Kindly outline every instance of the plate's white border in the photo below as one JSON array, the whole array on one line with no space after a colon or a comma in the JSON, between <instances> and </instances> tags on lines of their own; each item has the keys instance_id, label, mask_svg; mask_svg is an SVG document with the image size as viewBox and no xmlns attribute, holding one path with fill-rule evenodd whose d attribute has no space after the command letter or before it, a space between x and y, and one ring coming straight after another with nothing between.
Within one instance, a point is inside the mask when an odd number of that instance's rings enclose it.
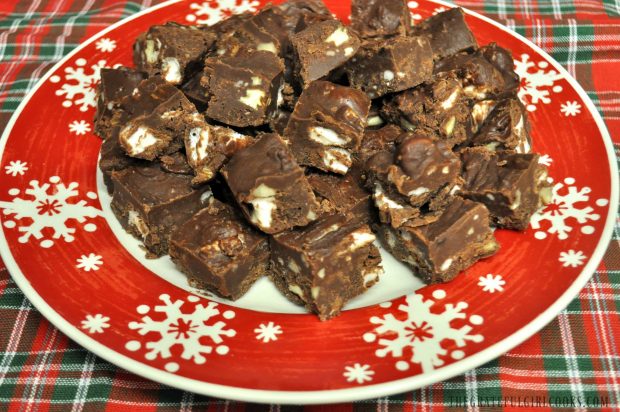
<instances>
[{"instance_id":1,"label":"plate's white border","mask_svg":"<svg viewBox=\"0 0 620 412\"><path fill-rule=\"evenodd\" d=\"M573 284L563 293L561 297L530 323L505 339L481 351L462 360L431 372L390 382L356 388L319 391L279 391L257 390L214 384L183 377L157 369L123 355L101 344L61 317L33 288L11 255L3 230L0 228L0 254L14 280L30 301L48 320L75 342L110 362L146 378L177 388L205 395L235 400L263 403L300 404L318 404L354 401L390 395L412 390L454 377L494 359L515 347L533 335L554 319L559 312L566 307L585 285L602 259L612 235L618 201L618 170L612 140L598 111L586 93L564 68L543 50L526 38L498 23L478 13L466 10L467 13L494 25L525 43L546 58L567 80L577 91L595 120L605 143L611 174L611 195L607 220L599 242L591 258ZM182 0L170 0L124 19L109 27L83 43L52 67L23 100L10 120L0 139L0 159L12 128L21 112L42 84L63 64L85 47L115 28L151 12ZM428 0L435 3L451 7L455 5L439 0Z\"/></svg>"}]
</instances>

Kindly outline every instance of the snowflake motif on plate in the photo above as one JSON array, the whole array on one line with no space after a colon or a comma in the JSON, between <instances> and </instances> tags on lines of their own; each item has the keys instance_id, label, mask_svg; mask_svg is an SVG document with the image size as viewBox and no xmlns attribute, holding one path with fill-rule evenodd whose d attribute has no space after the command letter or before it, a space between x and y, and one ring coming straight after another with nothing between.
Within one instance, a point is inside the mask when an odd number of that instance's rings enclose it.
<instances>
[{"instance_id":1,"label":"snowflake motif on plate","mask_svg":"<svg viewBox=\"0 0 620 412\"><path fill-rule=\"evenodd\" d=\"M76 262L76 266L78 269L82 269L86 272L99 270L103 263L102 256L94 254L93 252L88 255L83 255L79 258L78 258Z\"/></svg>"},{"instance_id":2,"label":"snowflake motif on plate","mask_svg":"<svg viewBox=\"0 0 620 412\"><path fill-rule=\"evenodd\" d=\"M532 228L536 231L534 235L536 239L542 240L547 238L548 234L556 234L561 241L567 239L574 228L575 224L581 225L581 233L589 235L595 233L595 228L587 223L600 220L600 215L595 212L594 208L588 205L590 198L591 188L587 187L578 188L575 184L575 179L570 177L561 182L557 182L553 187L553 201L539 210L532 218L530 224ZM596 206L603 207L608 204L608 200L604 199L600 199L596 201Z\"/></svg>"},{"instance_id":3,"label":"snowflake motif on plate","mask_svg":"<svg viewBox=\"0 0 620 412\"><path fill-rule=\"evenodd\" d=\"M10 229L17 228L19 232L24 233L17 239L21 243L26 243L33 237L38 240L41 247L48 248L54 245L55 241L62 239L66 242L73 242L77 224L69 225L73 221L83 226L84 231L93 232L98 228L94 223L85 223L90 219L96 218L102 214L101 210L89 205L86 200L73 201L79 196L78 183L73 181L66 186L58 176L51 176L48 183L41 184L37 179L29 182L30 187L25 190L25 197L19 197L21 190L16 188L9 189L8 194L14 198L10 201L0 201L0 206L5 216L11 216L4 221L4 226ZM97 199L97 194L88 191L87 197L92 200Z\"/></svg>"},{"instance_id":4,"label":"snowflake motif on plate","mask_svg":"<svg viewBox=\"0 0 620 412\"><path fill-rule=\"evenodd\" d=\"M75 120L69 124L69 131L74 134L80 136L80 135L84 135L89 132L91 131L91 127L89 123L83 120L79 121Z\"/></svg>"},{"instance_id":5,"label":"snowflake motif on plate","mask_svg":"<svg viewBox=\"0 0 620 412\"><path fill-rule=\"evenodd\" d=\"M142 317L140 321L129 322L129 328L136 331L142 336L153 333L159 335L158 339L148 341L143 345L146 349L145 358L150 361L160 358L165 360L173 357L171 349L178 346L182 349L181 358L199 365L204 364L207 360L206 356L214 351L219 355L226 355L229 351L229 347L223 344L225 337L231 338L236 335L236 331L232 329L226 329L226 322L219 320L220 312L217 302L208 302L206 307L200 303L200 298L192 295L188 296L187 300L177 300L173 301L169 295L163 294L159 298L164 304L153 307L156 320L146 314L151 313L151 307L147 305L141 305L137 307L137 311ZM130 340L124 347L130 351L137 351L142 349L143 343L137 340ZM177 372L180 367L179 362L171 361L165 364L165 369L169 372ZM235 313L229 310L220 315L225 319L234 319Z\"/></svg>"},{"instance_id":6,"label":"snowflake motif on plate","mask_svg":"<svg viewBox=\"0 0 620 412\"><path fill-rule=\"evenodd\" d=\"M28 170L27 162L23 162L19 160L15 160L17 161L10 161L8 165L5 166L5 173L10 176L15 177L18 175L23 176Z\"/></svg>"},{"instance_id":7,"label":"snowflake motif on plate","mask_svg":"<svg viewBox=\"0 0 620 412\"><path fill-rule=\"evenodd\" d=\"M567 102L561 105L561 113L562 113L567 117L572 116L576 116L581 113L581 110L582 106L576 101L567 101Z\"/></svg>"},{"instance_id":8,"label":"snowflake motif on plate","mask_svg":"<svg viewBox=\"0 0 620 412\"><path fill-rule=\"evenodd\" d=\"M563 267L569 267L576 268L583 265L586 258L586 255L581 251L576 251L571 249L566 252L561 252L558 260L562 263Z\"/></svg>"},{"instance_id":9,"label":"snowflake motif on plate","mask_svg":"<svg viewBox=\"0 0 620 412\"><path fill-rule=\"evenodd\" d=\"M550 167L553 161L553 160L549 155L545 154L540 156L538 163L545 166Z\"/></svg>"},{"instance_id":10,"label":"snowflake motif on plate","mask_svg":"<svg viewBox=\"0 0 620 412\"><path fill-rule=\"evenodd\" d=\"M416 9L420 6L419 5L417 1L409 1L407 4L407 5L411 12L411 16L414 21L422 20L422 16L414 11Z\"/></svg>"},{"instance_id":11,"label":"snowflake motif on plate","mask_svg":"<svg viewBox=\"0 0 620 412\"><path fill-rule=\"evenodd\" d=\"M382 358L389 355L398 360L395 364L396 369L403 371L408 370L411 364L419 364L424 372L428 372L445 364L443 357L448 356L456 360L464 358L465 354L461 349L449 350L445 348L445 344L451 340L458 348L465 347L468 342L482 342L485 338L479 334L474 334L472 325L480 325L484 322L480 315L469 315L469 323L461 326L454 326L452 322L459 320L464 321L468 316L464 311L468 306L467 302L448 303L444 304L441 313L436 310L446 296L445 290L438 289L432 292L432 298L425 299L421 294L413 294L406 297L405 302L398 307L399 313L390 313L380 317L376 316L370 317L370 323L377 325L374 331L363 334L363 339L369 343L377 341L379 348L375 352L376 356Z\"/></svg>"},{"instance_id":12,"label":"snowflake motif on plate","mask_svg":"<svg viewBox=\"0 0 620 412\"><path fill-rule=\"evenodd\" d=\"M99 333L103 333L105 329L110 327L109 320L110 322L110 318L101 314L97 314L93 316L89 314L86 317L86 319L81 321L81 327L91 334Z\"/></svg>"},{"instance_id":13,"label":"snowflake motif on plate","mask_svg":"<svg viewBox=\"0 0 620 412\"><path fill-rule=\"evenodd\" d=\"M356 363L352 366L345 366L345 371L342 375L346 378L347 382L355 382L361 384L372 381L372 376L376 373L370 369L370 365L363 365Z\"/></svg>"},{"instance_id":14,"label":"snowflake motif on plate","mask_svg":"<svg viewBox=\"0 0 620 412\"><path fill-rule=\"evenodd\" d=\"M56 90L56 95L64 97L63 107L68 108L74 105L78 106L80 111L85 112L91 108L96 108L96 89L100 79L100 69L108 67L106 60L101 60L87 68L87 61L83 58L78 58L75 62L76 67L65 67L64 82L58 90ZM59 75L54 75L49 78L52 83L60 83L62 79Z\"/></svg>"},{"instance_id":15,"label":"snowflake motif on plate","mask_svg":"<svg viewBox=\"0 0 620 412\"><path fill-rule=\"evenodd\" d=\"M489 293L502 292L506 283L503 279L501 275L488 274L485 276L480 276L479 279L478 286L482 287L482 290Z\"/></svg>"},{"instance_id":16,"label":"snowflake motif on plate","mask_svg":"<svg viewBox=\"0 0 620 412\"><path fill-rule=\"evenodd\" d=\"M117 46L117 42L108 38L101 38L101 39L97 41L95 46L97 50L98 50L102 52L111 52L115 50Z\"/></svg>"},{"instance_id":17,"label":"snowflake motif on plate","mask_svg":"<svg viewBox=\"0 0 620 412\"><path fill-rule=\"evenodd\" d=\"M210 26L233 15L248 12L256 12L260 3L255 0L210 0L197 3L190 3L191 12L186 16L186 20L191 23Z\"/></svg>"},{"instance_id":18,"label":"snowflake motif on plate","mask_svg":"<svg viewBox=\"0 0 620 412\"><path fill-rule=\"evenodd\" d=\"M270 322L266 324L260 324L259 327L254 329L254 331L257 335L256 334L256 339L262 341L263 343L267 343L271 341L276 341L279 335L283 333L281 327L273 322Z\"/></svg>"},{"instance_id":19,"label":"snowflake motif on plate","mask_svg":"<svg viewBox=\"0 0 620 412\"><path fill-rule=\"evenodd\" d=\"M518 92L518 96L526 107L528 111L532 112L536 110L538 104L547 104L551 103L550 92L559 93L564 89L559 85L555 85L555 82L563 79L563 75L552 69L548 70L549 64L547 61L541 61L536 64L530 58L529 54L521 54L521 60L515 60L515 72L521 77L521 86Z\"/></svg>"}]
</instances>

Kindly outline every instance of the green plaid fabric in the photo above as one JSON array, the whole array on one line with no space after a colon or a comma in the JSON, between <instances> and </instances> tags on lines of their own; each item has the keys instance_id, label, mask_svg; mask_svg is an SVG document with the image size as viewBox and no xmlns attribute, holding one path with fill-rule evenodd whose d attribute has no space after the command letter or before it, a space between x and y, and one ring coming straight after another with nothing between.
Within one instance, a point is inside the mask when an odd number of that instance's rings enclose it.
<instances>
[{"instance_id":1,"label":"green plaid fabric","mask_svg":"<svg viewBox=\"0 0 620 412\"><path fill-rule=\"evenodd\" d=\"M462 376L415 391L395 396L355 403L320 407L281 407L277 405L253 405L209 398L173 389L142 379L102 360L73 343L45 320L28 302L0 262L0 410L23 411L142 410L146 411L209 410L217 411L258 410L343 410L487 410L540 407L553 410L620 409L620 223L603 261L591 281L562 313L542 331L511 352ZM620 150L620 28L620 0L591 1L529 0L472 1L456 2L496 19L529 38L549 52L579 80L603 115ZM84 40L112 23L159 2L145 0L140 3L117 0L60 1L56 0L17 1L0 1L0 125L4 126L24 96L54 63ZM595 340L584 338L586 329L597 335Z\"/></svg>"}]
</instances>

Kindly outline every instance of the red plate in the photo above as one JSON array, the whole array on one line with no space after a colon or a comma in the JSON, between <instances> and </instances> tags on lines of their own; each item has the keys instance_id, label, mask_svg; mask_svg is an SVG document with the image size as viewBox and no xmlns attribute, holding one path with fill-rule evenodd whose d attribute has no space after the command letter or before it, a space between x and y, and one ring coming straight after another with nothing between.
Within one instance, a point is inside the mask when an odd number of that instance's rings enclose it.
<instances>
[{"instance_id":1,"label":"red plate","mask_svg":"<svg viewBox=\"0 0 620 412\"><path fill-rule=\"evenodd\" d=\"M611 141L601 119L585 93L563 68L535 45L482 16L470 12L467 18L481 45L493 41L513 51L517 71L523 78L519 95L530 111L536 150L552 168L555 202L539 212L526 233L496 232L502 247L500 254L476 265L448 284L423 288L405 267L388 258L381 285L357 301L337 319L323 323L287 303L265 279L236 305L196 294L167 259L145 261L135 241L123 233L109 209L109 200L97 173L97 160L101 141L92 134L96 84L100 67L131 64L131 40L150 26L172 20L184 23L213 23L233 13L260 8L259 0L214 0L201 2L166 3L118 23L74 50L44 77L19 107L0 141L0 207L3 211L0 251L13 277L33 304L69 337L105 359L135 373L166 384L204 394L249 401L288 403L324 403L375 397L417 388L461 373L497 357L535 333L568 304L591 276L610 239L618 196L617 172ZM427 17L446 6L431 1L409 2L416 19ZM349 1L327 1L340 18L348 16Z\"/></svg>"}]
</instances>

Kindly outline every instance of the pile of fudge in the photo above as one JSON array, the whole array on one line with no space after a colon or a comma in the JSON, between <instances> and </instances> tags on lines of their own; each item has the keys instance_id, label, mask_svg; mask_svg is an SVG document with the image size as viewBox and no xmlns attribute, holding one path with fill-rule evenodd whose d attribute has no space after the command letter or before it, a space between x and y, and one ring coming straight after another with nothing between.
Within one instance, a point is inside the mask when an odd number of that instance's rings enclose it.
<instances>
[{"instance_id":1,"label":"pile of fudge","mask_svg":"<svg viewBox=\"0 0 620 412\"><path fill-rule=\"evenodd\" d=\"M142 241L151 258L169 254L194 287L234 300L242 297L257 280L266 275L290 301L304 306L324 320L337 316L346 302L378 283L383 272L376 237L393 255L413 269L413 274L430 283L450 281L461 271L499 251L493 229L525 230L534 211L553 200L546 169L532 151L527 113L516 95L520 82L510 52L493 43L480 48L465 21L462 9L453 8L414 25L405 0L353 0L350 26L335 18L320 0L293 0L279 5L269 5L256 14L235 15L213 26L186 26L171 22L149 28L134 44L134 68L101 69L95 132L103 139L100 168L113 199L111 207L124 229Z\"/></svg>"}]
</instances>

